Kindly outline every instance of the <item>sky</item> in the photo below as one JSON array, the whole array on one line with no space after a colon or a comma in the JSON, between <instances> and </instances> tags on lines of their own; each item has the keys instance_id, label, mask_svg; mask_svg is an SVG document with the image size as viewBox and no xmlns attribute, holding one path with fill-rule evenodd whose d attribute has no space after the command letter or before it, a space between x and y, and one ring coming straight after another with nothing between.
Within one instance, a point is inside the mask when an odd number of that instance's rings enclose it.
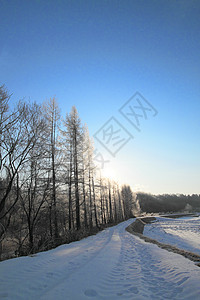
<instances>
[{"instance_id":1,"label":"sky","mask_svg":"<svg viewBox=\"0 0 200 300\"><path fill-rule=\"evenodd\" d=\"M196 0L139 0L107 1L103 0L65 1L49 1L0 0L0 84L5 84L12 96L13 102L22 98L40 103L55 96L63 116L75 105L83 123L87 123L90 134L94 138L96 162L100 160L99 164L104 176L110 176L120 184L129 184L134 191L142 191L156 194L167 193L182 193L187 194L200 193L200 55L200 2Z\"/></svg>"}]
</instances>

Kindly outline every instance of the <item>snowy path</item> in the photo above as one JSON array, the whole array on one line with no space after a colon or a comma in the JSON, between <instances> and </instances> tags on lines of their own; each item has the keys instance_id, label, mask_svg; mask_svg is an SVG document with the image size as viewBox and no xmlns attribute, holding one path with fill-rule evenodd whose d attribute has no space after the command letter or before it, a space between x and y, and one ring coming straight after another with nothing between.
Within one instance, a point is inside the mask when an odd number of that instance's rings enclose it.
<instances>
[{"instance_id":1,"label":"snowy path","mask_svg":"<svg viewBox=\"0 0 200 300\"><path fill-rule=\"evenodd\" d=\"M81 300L84 299L133 299L200 299L200 290L199 286L200 278L200 268L190 261L178 255L159 248L155 245L150 244L145 242L125 231L125 228L134 220L129 220L81 241L61 246L51 251L40 253L33 257L26 257L9 260L0 263L0 299L57 299Z\"/></svg>"}]
</instances>

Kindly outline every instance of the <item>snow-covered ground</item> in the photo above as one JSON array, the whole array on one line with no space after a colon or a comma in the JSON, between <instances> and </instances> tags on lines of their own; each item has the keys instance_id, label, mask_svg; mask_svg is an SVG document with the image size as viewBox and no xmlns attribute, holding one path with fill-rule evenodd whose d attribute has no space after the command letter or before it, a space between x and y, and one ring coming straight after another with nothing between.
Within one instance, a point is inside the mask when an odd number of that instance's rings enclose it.
<instances>
[{"instance_id":1,"label":"snow-covered ground","mask_svg":"<svg viewBox=\"0 0 200 300\"><path fill-rule=\"evenodd\" d=\"M94 236L89 237L81 241L61 246L47 252L40 253L32 257L22 257L0 262L0 299L46 299L51 300L67 299L71 300L96 299L164 299L200 299L200 268L196 266L193 262L177 254L172 253L160 248L153 244L147 243L135 236L125 231L125 229L134 219L122 223L116 226L105 230Z\"/></svg>"},{"instance_id":2,"label":"snow-covered ground","mask_svg":"<svg viewBox=\"0 0 200 300\"><path fill-rule=\"evenodd\" d=\"M148 237L155 239L160 242L172 245L184 250L190 251L200 255L200 217L192 217L187 217L177 218L175 219L171 218L157 217L156 222L149 224L145 225L143 234Z\"/></svg>"}]
</instances>

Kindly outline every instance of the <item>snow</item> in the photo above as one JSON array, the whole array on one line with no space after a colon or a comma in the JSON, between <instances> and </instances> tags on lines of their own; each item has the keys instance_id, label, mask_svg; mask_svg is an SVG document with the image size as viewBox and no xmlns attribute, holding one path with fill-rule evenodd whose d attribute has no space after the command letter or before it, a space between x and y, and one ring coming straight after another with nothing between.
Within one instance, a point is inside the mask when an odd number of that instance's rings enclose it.
<instances>
[{"instance_id":1,"label":"snow","mask_svg":"<svg viewBox=\"0 0 200 300\"><path fill-rule=\"evenodd\" d=\"M60 246L55 249L46 252L42 252L32 256L12 259L0 263L0 299L44 299L53 300L66 299L73 300L105 299L109 300L124 299L199 299L200 268L196 266L193 262L177 254L172 253L160 248L153 244L147 243L135 236L125 231L125 228L133 222L133 218L116 226L105 230L95 235L74 243Z\"/></svg>"},{"instance_id":2,"label":"snow","mask_svg":"<svg viewBox=\"0 0 200 300\"><path fill-rule=\"evenodd\" d=\"M148 237L155 239L162 243L172 245L184 250L196 253L196 254L200 255L200 217L185 217L174 219L161 217L157 217L155 223L145 225L143 234Z\"/></svg>"}]
</instances>

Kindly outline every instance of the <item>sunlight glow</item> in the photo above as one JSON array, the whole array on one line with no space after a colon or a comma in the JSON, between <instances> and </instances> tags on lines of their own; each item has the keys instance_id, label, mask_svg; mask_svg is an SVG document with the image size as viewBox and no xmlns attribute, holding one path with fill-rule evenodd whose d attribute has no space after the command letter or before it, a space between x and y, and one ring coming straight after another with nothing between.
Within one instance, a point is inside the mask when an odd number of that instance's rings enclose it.
<instances>
[{"instance_id":1,"label":"sunlight glow","mask_svg":"<svg viewBox=\"0 0 200 300\"><path fill-rule=\"evenodd\" d=\"M101 172L103 177L111 180L116 180L116 173L114 169L112 167L108 166L104 168L104 170L103 168Z\"/></svg>"}]
</instances>

